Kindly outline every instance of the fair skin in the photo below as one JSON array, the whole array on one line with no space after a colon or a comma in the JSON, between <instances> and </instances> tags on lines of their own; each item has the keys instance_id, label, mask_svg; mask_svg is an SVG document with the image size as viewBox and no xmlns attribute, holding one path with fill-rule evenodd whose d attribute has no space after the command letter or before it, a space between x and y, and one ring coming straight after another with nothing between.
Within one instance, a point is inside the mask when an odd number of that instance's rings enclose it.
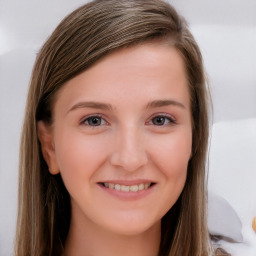
<instances>
[{"instance_id":1,"label":"fair skin","mask_svg":"<svg viewBox=\"0 0 256 256\"><path fill-rule=\"evenodd\" d=\"M47 125L41 120L38 124L39 138L41 142L43 155L49 166L49 170L53 175L60 173L71 198L71 220L70 229L65 246L65 255L79 256L90 255L94 256L103 255L124 255L157 256L161 237L161 219L174 204L177 200L184 186L187 173L187 167L191 154L192 139L191 116L189 94L183 60L173 47L158 43L147 43L135 47L119 50L105 57L84 72L67 82L58 93L55 102L53 112L54 119L52 125Z\"/></svg>"}]
</instances>

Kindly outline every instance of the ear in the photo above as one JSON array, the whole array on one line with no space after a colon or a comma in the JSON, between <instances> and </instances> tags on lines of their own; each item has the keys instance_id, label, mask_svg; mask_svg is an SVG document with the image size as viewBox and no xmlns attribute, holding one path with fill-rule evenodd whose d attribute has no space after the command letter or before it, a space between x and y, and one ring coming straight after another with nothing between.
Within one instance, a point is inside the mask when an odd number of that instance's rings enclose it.
<instances>
[{"instance_id":1,"label":"ear","mask_svg":"<svg viewBox=\"0 0 256 256\"><path fill-rule=\"evenodd\" d=\"M37 123L38 137L41 144L41 148L43 156L48 166L49 170L50 173L54 175L58 174L59 173L59 169L56 157L55 148L53 139L53 135L52 126L41 120Z\"/></svg>"}]
</instances>

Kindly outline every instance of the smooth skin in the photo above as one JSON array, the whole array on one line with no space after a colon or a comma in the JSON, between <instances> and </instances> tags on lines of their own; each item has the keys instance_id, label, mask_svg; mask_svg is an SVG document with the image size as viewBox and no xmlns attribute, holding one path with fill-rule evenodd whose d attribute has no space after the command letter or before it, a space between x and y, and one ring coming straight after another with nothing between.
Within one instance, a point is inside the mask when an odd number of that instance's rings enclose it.
<instances>
[{"instance_id":1,"label":"smooth skin","mask_svg":"<svg viewBox=\"0 0 256 256\"><path fill-rule=\"evenodd\" d=\"M65 255L80 256L121 255L156 256L159 250L161 227L161 219L174 204L183 190L187 173L187 166L191 155L192 141L192 126L189 90L183 61L177 50L171 46L154 42L119 50L105 57L88 69L66 83L57 94L53 110L53 125L48 125L41 120L38 124L39 138L41 142L43 155L48 164L50 172L54 175L60 173L71 198L71 222L70 229L65 247ZM127 185L149 182L154 186L139 192L122 192L101 186L105 182L109 182Z\"/></svg>"}]
</instances>

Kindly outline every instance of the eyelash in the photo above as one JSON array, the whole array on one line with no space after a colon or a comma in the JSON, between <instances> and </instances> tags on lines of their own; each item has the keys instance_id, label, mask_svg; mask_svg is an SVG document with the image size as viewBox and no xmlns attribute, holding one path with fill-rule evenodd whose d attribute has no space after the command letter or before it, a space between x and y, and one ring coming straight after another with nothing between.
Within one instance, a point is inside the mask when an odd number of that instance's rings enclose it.
<instances>
[{"instance_id":1,"label":"eyelash","mask_svg":"<svg viewBox=\"0 0 256 256\"><path fill-rule=\"evenodd\" d=\"M98 127L109 123L100 115L94 114L96 115L92 115L88 117L86 117L86 118L82 120L81 124L88 126L92 128ZM92 124L88 123L94 119L99 119L101 123L98 125L90 125ZM103 121L106 123L102 124L102 122Z\"/></svg>"},{"instance_id":2,"label":"eyelash","mask_svg":"<svg viewBox=\"0 0 256 256\"><path fill-rule=\"evenodd\" d=\"M149 123L152 125L159 126L163 126L172 125L176 124L176 122L174 118L167 114L162 113L160 114L155 115L151 118ZM164 123L159 125L153 123L153 120L158 118L164 118Z\"/></svg>"},{"instance_id":3,"label":"eyelash","mask_svg":"<svg viewBox=\"0 0 256 256\"><path fill-rule=\"evenodd\" d=\"M176 123L175 119L170 116L171 115L161 113L161 114L154 115L150 120L147 124L158 126L163 126L172 125L176 124ZM81 124L85 125L89 127L94 128L104 125L108 125L109 123L101 116L103 115L96 114L85 118L85 119L82 120ZM155 118L156 119L159 118L164 119L164 123L162 124L158 124L154 123ZM97 125L90 124L90 121L93 121L93 119L98 119L100 122L100 124L95 124ZM101 123L104 122L103 124Z\"/></svg>"}]
</instances>

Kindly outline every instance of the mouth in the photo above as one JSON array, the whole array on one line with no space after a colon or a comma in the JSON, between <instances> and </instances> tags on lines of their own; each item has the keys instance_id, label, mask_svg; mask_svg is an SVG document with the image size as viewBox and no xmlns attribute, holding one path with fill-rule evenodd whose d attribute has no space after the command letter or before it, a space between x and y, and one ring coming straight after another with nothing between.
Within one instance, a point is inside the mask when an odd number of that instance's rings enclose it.
<instances>
[{"instance_id":1,"label":"mouth","mask_svg":"<svg viewBox=\"0 0 256 256\"><path fill-rule=\"evenodd\" d=\"M135 192L133 193L140 191L146 190L150 188L156 184L156 183L151 182L135 184L128 186L130 185L125 185L106 182L102 182L104 183L98 183L103 187L115 190L125 192Z\"/></svg>"}]
</instances>

